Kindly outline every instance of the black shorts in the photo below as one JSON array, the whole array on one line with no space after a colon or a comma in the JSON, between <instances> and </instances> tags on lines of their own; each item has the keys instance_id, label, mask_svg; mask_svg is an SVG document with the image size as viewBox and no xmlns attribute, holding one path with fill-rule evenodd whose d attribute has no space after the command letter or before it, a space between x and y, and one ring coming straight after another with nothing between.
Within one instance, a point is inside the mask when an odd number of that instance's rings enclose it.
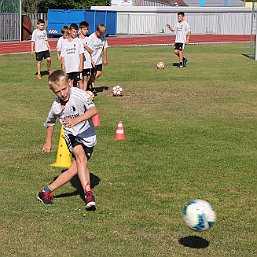
<instances>
[{"instance_id":1,"label":"black shorts","mask_svg":"<svg viewBox=\"0 0 257 257\"><path fill-rule=\"evenodd\" d=\"M174 48L175 49L181 51L184 49L184 44L182 43L175 43Z\"/></svg>"},{"instance_id":2,"label":"black shorts","mask_svg":"<svg viewBox=\"0 0 257 257\"><path fill-rule=\"evenodd\" d=\"M102 71L102 64L98 64L100 65L95 65L95 67L92 67L92 72Z\"/></svg>"},{"instance_id":3,"label":"black shorts","mask_svg":"<svg viewBox=\"0 0 257 257\"><path fill-rule=\"evenodd\" d=\"M38 61L42 61L42 60L47 58L50 57L50 51L48 50L40 52L36 52L36 60Z\"/></svg>"},{"instance_id":4,"label":"black shorts","mask_svg":"<svg viewBox=\"0 0 257 257\"><path fill-rule=\"evenodd\" d=\"M78 145L81 145L83 147L85 154L87 158L88 161L92 155L94 147L88 147L86 146L77 139L77 137L71 134L65 134L64 137L65 140L67 145L68 149L72 155L74 157L75 157L73 153L73 148Z\"/></svg>"},{"instance_id":5,"label":"black shorts","mask_svg":"<svg viewBox=\"0 0 257 257\"><path fill-rule=\"evenodd\" d=\"M83 69L82 74L84 76L90 76L91 74L91 68L87 68L89 69Z\"/></svg>"},{"instance_id":6,"label":"black shorts","mask_svg":"<svg viewBox=\"0 0 257 257\"><path fill-rule=\"evenodd\" d=\"M72 73L67 73L68 79L76 81L78 81L82 80L82 73L80 72L70 72Z\"/></svg>"}]
</instances>

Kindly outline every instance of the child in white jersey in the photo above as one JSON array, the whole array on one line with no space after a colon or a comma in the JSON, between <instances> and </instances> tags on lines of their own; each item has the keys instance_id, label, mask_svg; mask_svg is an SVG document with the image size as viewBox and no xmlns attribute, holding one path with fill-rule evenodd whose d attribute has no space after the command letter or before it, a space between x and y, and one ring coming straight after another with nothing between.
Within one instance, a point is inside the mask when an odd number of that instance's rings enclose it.
<instances>
[{"instance_id":1,"label":"child in white jersey","mask_svg":"<svg viewBox=\"0 0 257 257\"><path fill-rule=\"evenodd\" d=\"M56 49L57 51L56 50L57 55L57 59L60 63L61 59L61 53L62 41L63 43L64 39L67 39L69 35L69 27L65 25L65 26L62 27L61 31L62 35L58 40Z\"/></svg>"},{"instance_id":2,"label":"child in white jersey","mask_svg":"<svg viewBox=\"0 0 257 257\"><path fill-rule=\"evenodd\" d=\"M78 84L81 89L82 87L82 72L83 68L84 50L83 46L80 39L77 37L78 33L78 25L74 23L72 23L69 27L69 34L68 38L63 40L62 45L61 51L62 65L62 69L66 72L74 87Z\"/></svg>"},{"instance_id":3,"label":"child in white jersey","mask_svg":"<svg viewBox=\"0 0 257 257\"><path fill-rule=\"evenodd\" d=\"M92 71L90 81L89 83L91 87L91 90L94 91L95 89L95 80L101 76L102 74L102 65L106 65L108 64L107 53L108 43L104 35L106 32L106 28L104 24L98 24L96 28L96 31L89 36L88 46L92 51L91 58L92 56Z\"/></svg>"},{"instance_id":4,"label":"child in white jersey","mask_svg":"<svg viewBox=\"0 0 257 257\"><path fill-rule=\"evenodd\" d=\"M176 67L181 68L186 67L186 63L188 62L188 59L184 57L183 52L185 45L189 43L189 41L191 33L189 24L185 21L185 16L184 12L180 12L177 14L178 20L177 24L173 27L172 28L170 24L167 24L167 27L173 32L175 32L176 36L175 40L175 44L174 49L175 47L175 53L179 58L179 65Z\"/></svg>"},{"instance_id":5,"label":"child in white jersey","mask_svg":"<svg viewBox=\"0 0 257 257\"><path fill-rule=\"evenodd\" d=\"M51 74L51 68L50 47L48 41L47 33L44 27L45 25L45 21L41 19L40 18L37 22L37 29L34 30L32 34L31 43L31 54L32 54L36 53L37 69L37 78L40 79L42 78L41 73L41 64L43 59L46 59L47 63L48 73Z\"/></svg>"},{"instance_id":6,"label":"child in white jersey","mask_svg":"<svg viewBox=\"0 0 257 257\"><path fill-rule=\"evenodd\" d=\"M95 208L95 199L90 184L90 175L88 165L88 161L92 154L94 146L96 145L96 135L93 123L91 119L97 112L97 110L94 104L86 92L78 88L70 86L67 76L62 70L56 70L49 77L49 85L51 89L56 95L57 97L53 103L45 124L47 130L46 141L42 151L50 152L52 148L52 138L56 121L58 117L64 127L64 137L69 150L75 158L72 163L69 169L60 174L58 178L49 185L41 190L36 198L45 204L52 204L53 197L52 192L68 182L77 174L85 193L85 198L86 208L89 209Z\"/></svg>"},{"instance_id":7,"label":"child in white jersey","mask_svg":"<svg viewBox=\"0 0 257 257\"><path fill-rule=\"evenodd\" d=\"M87 37L88 32L89 28L89 24L85 21L82 21L79 26L80 27L80 31L79 38L81 41L84 47L84 59L82 77L83 75L83 82L82 89L86 91L87 89L88 81L91 74L92 64L91 56L92 52L92 50L88 47L88 43L89 37Z\"/></svg>"}]
</instances>

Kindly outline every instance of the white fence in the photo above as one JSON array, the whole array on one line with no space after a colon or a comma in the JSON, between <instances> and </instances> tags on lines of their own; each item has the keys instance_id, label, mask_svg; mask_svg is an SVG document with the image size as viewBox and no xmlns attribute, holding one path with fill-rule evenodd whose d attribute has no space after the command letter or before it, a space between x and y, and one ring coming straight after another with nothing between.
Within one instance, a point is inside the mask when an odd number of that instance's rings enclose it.
<instances>
[{"instance_id":1,"label":"white fence","mask_svg":"<svg viewBox=\"0 0 257 257\"><path fill-rule=\"evenodd\" d=\"M191 28L192 34L251 34L251 22L252 12L251 8L239 7L224 8L218 7L214 8L210 7L199 8L199 7L128 7L98 7L94 6L90 8L96 10L117 10L117 34L143 34L141 35L150 34L157 34L162 33L166 34L170 33L166 26L167 23L171 24L175 24L177 20L177 12L184 11L186 15L185 17Z\"/></svg>"},{"instance_id":2,"label":"white fence","mask_svg":"<svg viewBox=\"0 0 257 257\"><path fill-rule=\"evenodd\" d=\"M191 13L186 15L186 19L190 26L192 33L197 34L251 34L251 13L239 13L235 14L225 13L205 13L191 14ZM117 15L117 34L151 34L166 33L170 33L166 26L167 23L171 24L175 24L178 15L172 13L170 14L126 14L122 13Z\"/></svg>"}]
</instances>

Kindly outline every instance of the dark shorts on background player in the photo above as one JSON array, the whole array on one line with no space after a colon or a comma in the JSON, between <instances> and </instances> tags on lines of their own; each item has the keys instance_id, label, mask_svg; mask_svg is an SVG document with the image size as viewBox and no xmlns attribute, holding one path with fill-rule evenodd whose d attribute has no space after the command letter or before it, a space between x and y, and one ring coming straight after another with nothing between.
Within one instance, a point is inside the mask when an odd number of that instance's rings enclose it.
<instances>
[{"instance_id":1,"label":"dark shorts on background player","mask_svg":"<svg viewBox=\"0 0 257 257\"><path fill-rule=\"evenodd\" d=\"M175 49L181 51L184 49L184 44L182 43L175 43L174 48Z\"/></svg>"},{"instance_id":2,"label":"dark shorts on background player","mask_svg":"<svg viewBox=\"0 0 257 257\"><path fill-rule=\"evenodd\" d=\"M82 73L80 72L70 72L72 73L67 73L68 79L76 81L78 81L82 80Z\"/></svg>"},{"instance_id":3,"label":"dark shorts on background player","mask_svg":"<svg viewBox=\"0 0 257 257\"><path fill-rule=\"evenodd\" d=\"M95 67L92 67L92 72L101 71L102 71L102 64L98 64L100 65L95 65Z\"/></svg>"},{"instance_id":4,"label":"dark shorts on background player","mask_svg":"<svg viewBox=\"0 0 257 257\"><path fill-rule=\"evenodd\" d=\"M83 69L82 74L84 76L90 76L91 74L91 68L87 68L89 69Z\"/></svg>"},{"instance_id":5,"label":"dark shorts on background player","mask_svg":"<svg viewBox=\"0 0 257 257\"><path fill-rule=\"evenodd\" d=\"M38 61L42 61L42 60L47 58L50 57L50 51L48 50L40 52L36 52L36 60Z\"/></svg>"},{"instance_id":6,"label":"dark shorts on background player","mask_svg":"<svg viewBox=\"0 0 257 257\"><path fill-rule=\"evenodd\" d=\"M84 143L79 142L79 138L78 140L77 137L71 134L67 134L63 136L65 137L64 138L66 142L68 148L73 157L75 157L73 153L73 148L78 145L81 145L83 147L85 154L87 158L88 161L92 155L94 147L88 147L83 144Z\"/></svg>"}]
</instances>

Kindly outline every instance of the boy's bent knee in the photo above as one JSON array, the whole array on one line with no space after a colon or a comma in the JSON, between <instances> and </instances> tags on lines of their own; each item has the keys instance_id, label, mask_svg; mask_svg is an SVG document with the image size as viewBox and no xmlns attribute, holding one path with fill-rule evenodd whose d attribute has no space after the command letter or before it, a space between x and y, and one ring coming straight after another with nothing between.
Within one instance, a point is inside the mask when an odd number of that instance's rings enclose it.
<instances>
[{"instance_id":1,"label":"boy's bent knee","mask_svg":"<svg viewBox=\"0 0 257 257\"><path fill-rule=\"evenodd\" d=\"M96 76L99 77L102 75L102 71L97 71Z\"/></svg>"},{"instance_id":2,"label":"boy's bent knee","mask_svg":"<svg viewBox=\"0 0 257 257\"><path fill-rule=\"evenodd\" d=\"M87 162L87 158L84 150L82 145L76 145L73 149L73 153L75 157L77 165L78 164L82 162L84 163Z\"/></svg>"}]
</instances>

